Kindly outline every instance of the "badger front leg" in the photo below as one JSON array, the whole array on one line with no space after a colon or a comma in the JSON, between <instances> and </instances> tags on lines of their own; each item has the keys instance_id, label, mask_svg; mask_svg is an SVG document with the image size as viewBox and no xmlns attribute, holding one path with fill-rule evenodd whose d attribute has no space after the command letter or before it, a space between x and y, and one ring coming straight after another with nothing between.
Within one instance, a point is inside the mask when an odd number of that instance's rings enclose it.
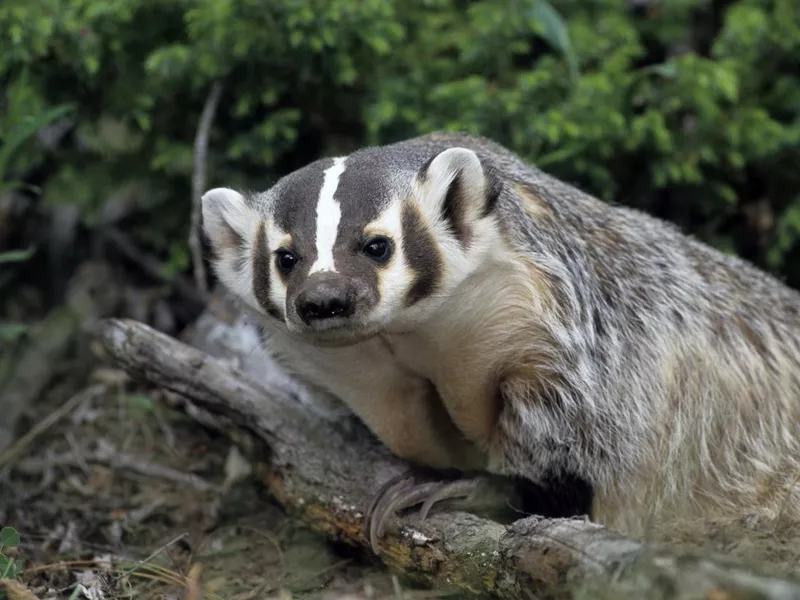
<instances>
[{"instance_id":1,"label":"badger front leg","mask_svg":"<svg viewBox=\"0 0 800 600\"><path fill-rule=\"evenodd\" d=\"M377 553L378 540L383 537L387 523L402 510L421 504L421 519L425 518L433 505L444 500L466 499L470 509L476 509L486 503L494 507L499 502L486 491L503 493L503 486L498 487L495 481L487 482L486 476L473 476L469 473L486 468L486 456L454 426L433 387L425 380L409 379L407 374L405 380L397 382L396 388L386 390L380 395L369 397L369 402L350 403L353 410L388 448L396 455L412 463L412 468L387 482L376 492L365 516L365 532L373 551ZM358 395L360 399L368 400L367 395Z\"/></svg>"},{"instance_id":2,"label":"badger front leg","mask_svg":"<svg viewBox=\"0 0 800 600\"><path fill-rule=\"evenodd\" d=\"M450 420L435 391L427 381L414 378L406 374L405 378L393 383L385 380L380 381L382 389L367 393L362 392L348 402L354 412L382 442L396 455L419 467L441 470L451 469L464 470L483 468L486 460L482 452L459 432Z\"/></svg>"},{"instance_id":3,"label":"badger front leg","mask_svg":"<svg viewBox=\"0 0 800 600\"><path fill-rule=\"evenodd\" d=\"M298 343L286 337L281 330L269 331L269 345L272 351L293 374L340 399L393 454L412 463L413 467L401 480L390 482L377 491L367 516L371 545L376 549L378 529L382 533L388 518L403 508L426 500L418 494L401 498L397 504L397 493L406 489L405 485L399 488L392 484L420 482L427 483L438 477L452 483L455 473L485 469L487 456L455 426L433 384L428 380L400 365L386 344L377 337L354 345L337 347L322 347Z\"/></svg>"},{"instance_id":4,"label":"badger front leg","mask_svg":"<svg viewBox=\"0 0 800 600\"><path fill-rule=\"evenodd\" d=\"M428 467L439 467L435 469L415 467L385 483L376 493L365 517L365 533L375 554L389 522L403 510L420 505L419 518L424 520L433 506L441 502L459 500L464 509L502 521L513 521L531 506L530 501L536 494L530 493L531 486L523 493L524 484L516 479L493 475L486 472L488 458L484 452L477 453L477 449L486 447L496 417L494 405L486 400L485 394L475 399L472 404L444 404L437 392L426 404L437 406L437 422L444 423L456 433L450 433L451 438L462 440L474 457L448 465L456 468L449 469L427 463ZM465 388L463 397L468 397Z\"/></svg>"},{"instance_id":5,"label":"badger front leg","mask_svg":"<svg viewBox=\"0 0 800 600\"><path fill-rule=\"evenodd\" d=\"M496 490L496 485L483 487L484 477L472 477L470 473L485 469L487 456L455 427L434 388L428 381L401 371L396 378L369 378L381 382L381 390L361 388L360 393L348 396L346 401L354 412L382 442L396 455L410 462L413 466L406 472L382 485L375 494L365 516L365 532L374 553L390 519L404 509L421 504L423 520L434 503L452 499L467 499L471 508L478 508L483 500L482 490Z\"/></svg>"},{"instance_id":6,"label":"badger front leg","mask_svg":"<svg viewBox=\"0 0 800 600\"><path fill-rule=\"evenodd\" d=\"M502 380L497 378L490 362L484 360L477 340L472 347L462 336L449 336L435 345L420 343L420 338L396 336L392 339L396 355L401 363L410 365L415 371L436 380L437 393L449 419L464 437L486 454L487 462L479 468L480 474L465 472L458 474L413 471L386 483L377 495L366 517L367 532L374 549L392 516L407 508L420 505L419 516L424 519L434 504L447 500L461 500L463 508L502 521L513 521L530 513L550 517L567 517L591 513L594 493L590 485L562 467L562 461L547 459L545 449L518 437L518 414L509 405L504 389L518 395L516 404L536 405L529 397L532 368L522 361L513 362L517 371L508 371ZM518 444L524 446L511 454L530 455L543 461L538 471L505 465L508 451ZM447 347L450 339L458 340L458 346ZM435 365L435 369L425 373L425 366ZM430 352L432 345L438 353Z\"/></svg>"},{"instance_id":7,"label":"badger front leg","mask_svg":"<svg viewBox=\"0 0 800 600\"><path fill-rule=\"evenodd\" d=\"M488 393L484 393L486 386L482 380L486 365L453 364L454 371L462 374L456 381L447 381L441 388L431 385L435 398L434 404L441 410L440 421L446 422L470 448L480 449L480 461L466 461L454 466L459 470L413 469L385 483L376 494L365 518L365 530L374 551L390 520L403 510L420 505L420 516L423 520L434 505L448 500L462 500L464 508L473 512L481 512L508 507L510 479L487 475L488 457L487 452L499 406ZM400 364L407 365L410 371L424 377L435 378L435 373L426 371L426 367L443 363L442 358L430 353L430 348L419 343L419 338L414 336L392 335L391 340L393 350ZM460 356L456 351L447 355L453 357Z\"/></svg>"}]
</instances>

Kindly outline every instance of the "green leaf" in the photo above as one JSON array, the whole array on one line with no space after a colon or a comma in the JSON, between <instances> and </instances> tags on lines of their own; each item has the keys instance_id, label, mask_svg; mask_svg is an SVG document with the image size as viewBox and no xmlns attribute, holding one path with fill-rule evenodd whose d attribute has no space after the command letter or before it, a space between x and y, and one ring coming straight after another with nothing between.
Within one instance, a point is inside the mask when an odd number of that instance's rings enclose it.
<instances>
[{"instance_id":1,"label":"green leaf","mask_svg":"<svg viewBox=\"0 0 800 600\"><path fill-rule=\"evenodd\" d=\"M51 109L37 116L29 116L22 120L9 134L8 139L4 139L0 152L0 180L4 177L12 156L16 150L39 130L43 127L60 118L73 110L73 105L63 105Z\"/></svg>"},{"instance_id":2,"label":"green leaf","mask_svg":"<svg viewBox=\"0 0 800 600\"><path fill-rule=\"evenodd\" d=\"M16 263L28 261L34 254L36 250L35 245L25 250L14 250L0 253L0 264Z\"/></svg>"},{"instance_id":3,"label":"green leaf","mask_svg":"<svg viewBox=\"0 0 800 600\"><path fill-rule=\"evenodd\" d=\"M571 76L575 79L578 73L577 62L577 58L572 48L566 23L559 13L548 0L535 0L533 7L533 17L542 27L541 35L552 47L562 53L567 60Z\"/></svg>"},{"instance_id":4,"label":"green leaf","mask_svg":"<svg viewBox=\"0 0 800 600\"><path fill-rule=\"evenodd\" d=\"M9 557L0 554L0 579L11 578L15 577L15 565L13 560ZM5 600L5 596L0 596L0 600Z\"/></svg>"},{"instance_id":5,"label":"green leaf","mask_svg":"<svg viewBox=\"0 0 800 600\"><path fill-rule=\"evenodd\" d=\"M20 543L20 536L18 532L12 527L4 527L0 532L0 544L6 547L17 547Z\"/></svg>"},{"instance_id":6,"label":"green leaf","mask_svg":"<svg viewBox=\"0 0 800 600\"><path fill-rule=\"evenodd\" d=\"M0 579L15 578L23 572L23 560L15 560L0 554ZM0 600L3 600L4 596L0 596Z\"/></svg>"},{"instance_id":7,"label":"green leaf","mask_svg":"<svg viewBox=\"0 0 800 600\"><path fill-rule=\"evenodd\" d=\"M23 324L13 323L0 323L0 342L10 342L17 339L27 331L27 326Z\"/></svg>"}]
</instances>

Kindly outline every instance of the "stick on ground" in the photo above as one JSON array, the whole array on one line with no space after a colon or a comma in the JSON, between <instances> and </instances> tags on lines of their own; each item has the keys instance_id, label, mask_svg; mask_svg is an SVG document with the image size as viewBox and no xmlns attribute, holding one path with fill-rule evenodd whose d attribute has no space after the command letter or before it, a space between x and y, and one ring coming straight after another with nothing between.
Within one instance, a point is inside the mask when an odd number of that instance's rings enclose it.
<instances>
[{"instance_id":1,"label":"stick on ground","mask_svg":"<svg viewBox=\"0 0 800 600\"><path fill-rule=\"evenodd\" d=\"M378 548L383 562L417 579L460 590L512 599L575 597L580 590L593 592L585 597L630 598L720 599L729 598L800 599L800 586L788 580L767 576L726 560L680 555L623 537L599 525L581 520L525 518L508 527L460 511L434 513L421 523L411 516L389 531ZM393 456L360 428L347 428L315 416L297 402L289 390L278 385L268 389L232 366L135 321L105 320L98 333L108 352L130 375L179 393L185 400L183 410L216 415L222 428L236 436L245 431L270 449L258 468L275 499L312 529L334 539L368 549L362 530L363 511L379 485L407 468L407 464Z\"/></svg>"}]
</instances>

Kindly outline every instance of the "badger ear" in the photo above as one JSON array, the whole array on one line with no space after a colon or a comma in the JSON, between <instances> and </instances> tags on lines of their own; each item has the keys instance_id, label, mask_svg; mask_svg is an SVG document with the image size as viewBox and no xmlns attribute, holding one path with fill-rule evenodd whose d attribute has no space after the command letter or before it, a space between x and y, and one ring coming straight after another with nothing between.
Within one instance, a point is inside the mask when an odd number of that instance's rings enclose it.
<instances>
[{"instance_id":1,"label":"badger ear","mask_svg":"<svg viewBox=\"0 0 800 600\"><path fill-rule=\"evenodd\" d=\"M269 312L269 280L270 276L265 228L267 219L258 211L249 205L244 195L232 189L226 188L216 188L208 191L202 196L202 209L203 229L214 254L213 268L219 280L228 290L241 298L251 307L262 313Z\"/></svg>"},{"instance_id":2,"label":"badger ear","mask_svg":"<svg viewBox=\"0 0 800 600\"><path fill-rule=\"evenodd\" d=\"M227 188L217 188L207 191L202 197L202 207L203 229L218 260L222 260L232 255L240 255L246 248L254 226L254 220L251 209L247 205L244 196L235 190Z\"/></svg>"},{"instance_id":3,"label":"badger ear","mask_svg":"<svg viewBox=\"0 0 800 600\"><path fill-rule=\"evenodd\" d=\"M456 147L445 150L436 155L422 167L418 176L425 194L424 203L437 210L439 218L447 223L455 236L462 244L467 245L470 239L472 226L476 221L491 214L501 190L500 182L482 163L474 151L464 148Z\"/></svg>"}]
</instances>

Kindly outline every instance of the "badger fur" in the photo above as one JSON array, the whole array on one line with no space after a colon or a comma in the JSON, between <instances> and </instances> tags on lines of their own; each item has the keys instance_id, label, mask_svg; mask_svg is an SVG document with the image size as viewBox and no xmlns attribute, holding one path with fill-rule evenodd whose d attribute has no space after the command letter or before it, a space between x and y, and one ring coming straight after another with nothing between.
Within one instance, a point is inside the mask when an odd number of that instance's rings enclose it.
<instances>
[{"instance_id":1,"label":"badger fur","mask_svg":"<svg viewBox=\"0 0 800 600\"><path fill-rule=\"evenodd\" d=\"M540 484L561 476L587 482L592 491L590 517L633 537L674 518L751 514L800 516L800 294L742 260L724 254L680 232L675 226L628 208L612 206L546 174L490 140L466 135L433 134L385 146L364 148L347 156L321 159L286 176L261 194L215 188L203 196L204 227L215 254L215 271L223 284L259 315L268 347L292 373L343 401L394 453L418 465L509 475Z\"/></svg>"}]
</instances>

